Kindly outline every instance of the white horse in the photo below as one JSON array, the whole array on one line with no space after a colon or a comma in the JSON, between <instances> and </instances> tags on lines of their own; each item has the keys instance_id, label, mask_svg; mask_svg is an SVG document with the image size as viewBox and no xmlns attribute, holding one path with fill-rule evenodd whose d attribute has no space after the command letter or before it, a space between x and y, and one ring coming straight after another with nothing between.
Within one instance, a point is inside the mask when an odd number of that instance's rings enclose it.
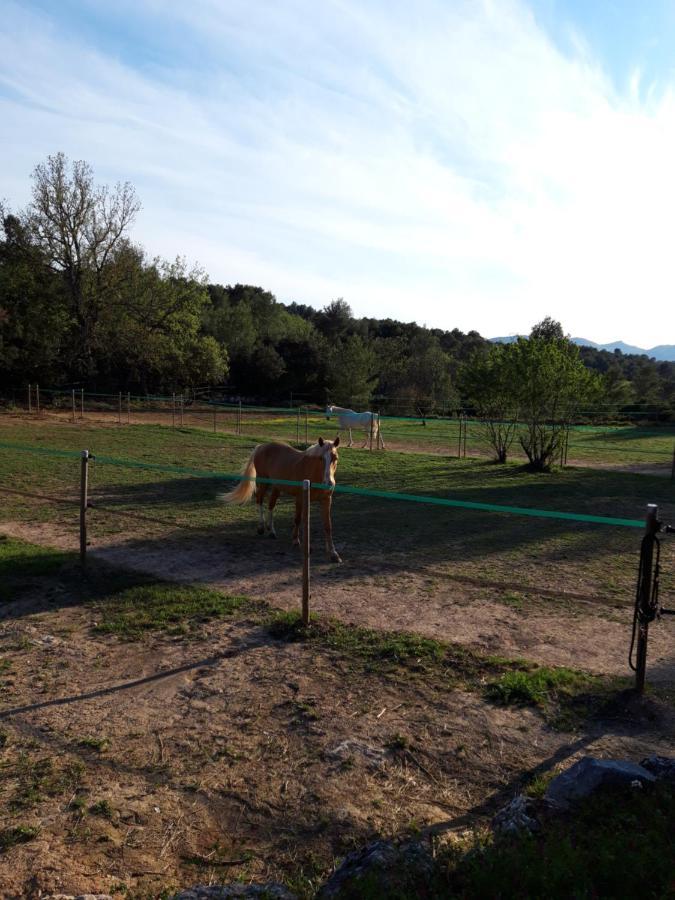
<instances>
[{"instance_id":1,"label":"white horse","mask_svg":"<svg viewBox=\"0 0 675 900\"><path fill-rule=\"evenodd\" d=\"M353 445L352 433L352 429L365 429L366 435L362 450L367 445L370 439L371 431L374 439L381 442L382 449L385 449L384 441L379 430L379 419L377 414L370 411L359 413L352 410L333 405L326 407L326 415L327 421L332 416L337 416L339 430L348 430L349 434L348 448Z\"/></svg>"}]
</instances>

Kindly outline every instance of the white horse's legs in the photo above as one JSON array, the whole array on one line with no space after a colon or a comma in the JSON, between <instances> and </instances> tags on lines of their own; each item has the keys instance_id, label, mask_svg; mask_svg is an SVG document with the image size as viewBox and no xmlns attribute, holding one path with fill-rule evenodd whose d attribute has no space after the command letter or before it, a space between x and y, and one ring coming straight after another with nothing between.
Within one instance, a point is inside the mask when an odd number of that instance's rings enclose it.
<instances>
[{"instance_id":1,"label":"white horse's legs","mask_svg":"<svg viewBox=\"0 0 675 900\"><path fill-rule=\"evenodd\" d=\"M352 435L352 430L350 426L348 430L349 432L349 440L348 447L352 447L353 442Z\"/></svg>"}]
</instances>

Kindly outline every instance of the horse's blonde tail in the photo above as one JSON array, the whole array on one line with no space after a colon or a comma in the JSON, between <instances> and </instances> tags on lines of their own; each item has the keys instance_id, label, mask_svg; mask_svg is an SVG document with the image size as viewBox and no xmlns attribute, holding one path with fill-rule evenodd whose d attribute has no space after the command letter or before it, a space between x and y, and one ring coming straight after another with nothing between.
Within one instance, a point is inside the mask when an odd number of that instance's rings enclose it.
<instances>
[{"instance_id":1,"label":"horse's blonde tail","mask_svg":"<svg viewBox=\"0 0 675 900\"><path fill-rule=\"evenodd\" d=\"M232 491L223 495L222 499L226 502L240 504L242 505L248 501L255 491L255 484L256 470L254 462L255 449L251 454L247 463L242 471L243 479Z\"/></svg>"}]
</instances>

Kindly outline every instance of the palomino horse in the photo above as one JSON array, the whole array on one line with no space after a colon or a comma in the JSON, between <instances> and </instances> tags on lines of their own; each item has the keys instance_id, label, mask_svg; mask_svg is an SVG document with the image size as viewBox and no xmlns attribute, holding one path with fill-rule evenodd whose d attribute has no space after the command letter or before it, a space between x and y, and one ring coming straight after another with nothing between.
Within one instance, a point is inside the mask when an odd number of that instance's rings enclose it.
<instances>
[{"instance_id":1,"label":"palomino horse","mask_svg":"<svg viewBox=\"0 0 675 900\"><path fill-rule=\"evenodd\" d=\"M367 411L359 413L347 408L331 405L326 408L326 415L327 421L333 414L338 417L339 430L348 430L349 434L349 440L348 447L351 447L353 443L352 436L352 428L364 428L366 431L366 437L362 449L366 446L370 438L371 428L374 440L378 440L379 422L377 414ZM384 441L380 433L379 439L384 450Z\"/></svg>"},{"instance_id":2,"label":"palomino horse","mask_svg":"<svg viewBox=\"0 0 675 900\"><path fill-rule=\"evenodd\" d=\"M293 544L300 545L299 532L302 514L302 486L295 484L278 484L256 483L256 477L292 482L301 482L307 478L313 484L322 484L326 487L310 489L310 500L320 500L326 548L332 562L342 562L333 544L331 518L332 489L335 485L335 474L338 462L337 450L340 440L339 436L332 442L319 438L318 443L301 452L286 444L272 442L256 446L242 472L244 478L234 490L223 497L228 502L245 504L255 492L258 515L258 533L263 534L267 528L270 537L276 537L273 519L273 511L280 494L289 494L295 497L295 516L293 534ZM263 503L268 490L270 492L267 521L264 516Z\"/></svg>"}]
</instances>

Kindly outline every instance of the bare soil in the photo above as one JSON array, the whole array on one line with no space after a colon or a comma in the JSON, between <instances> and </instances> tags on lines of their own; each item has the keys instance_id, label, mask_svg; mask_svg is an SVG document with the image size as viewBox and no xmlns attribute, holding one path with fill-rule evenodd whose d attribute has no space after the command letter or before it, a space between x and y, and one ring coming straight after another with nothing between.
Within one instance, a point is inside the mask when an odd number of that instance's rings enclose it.
<instances>
[{"instance_id":1,"label":"bare soil","mask_svg":"<svg viewBox=\"0 0 675 900\"><path fill-rule=\"evenodd\" d=\"M374 837L428 827L436 839L447 840L481 823L532 777L587 754L635 759L672 749L673 713L656 699L633 707L627 699L569 734L552 729L537 711L490 706L480 695L419 677L398 677L364 669L349 658L305 644L275 641L256 623L219 621L205 626L196 639L153 637L139 644L95 635L96 607L71 606L68 595L22 596L3 610L0 647L12 666L0 678L3 702L0 795L3 828L19 825L40 829L34 839L0 854L0 898L43 898L53 893L127 890L130 897L158 897L162 889L230 879L288 881L307 896L340 856ZM317 585L315 605L334 611ZM475 632L480 644L489 643L488 635ZM101 548L106 559L121 558Z\"/></svg>"}]
</instances>

